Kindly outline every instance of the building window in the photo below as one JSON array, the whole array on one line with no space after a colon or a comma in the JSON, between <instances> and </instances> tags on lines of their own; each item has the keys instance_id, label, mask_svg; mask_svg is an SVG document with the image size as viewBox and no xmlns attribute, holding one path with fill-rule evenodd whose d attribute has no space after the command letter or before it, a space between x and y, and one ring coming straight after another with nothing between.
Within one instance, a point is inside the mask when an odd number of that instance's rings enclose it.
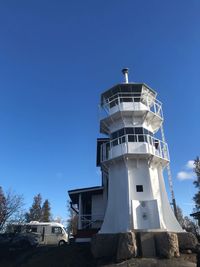
<instances>
[{"instance_id":1,"label":"building window","mask_svg":"<svg viewBox=\"0 0 200 267\"><path fill-rule=\"evenodd\" d=\"M136 185L136 191L139 192L143 192L143 185Z\"/></svg>"}]
</instances>

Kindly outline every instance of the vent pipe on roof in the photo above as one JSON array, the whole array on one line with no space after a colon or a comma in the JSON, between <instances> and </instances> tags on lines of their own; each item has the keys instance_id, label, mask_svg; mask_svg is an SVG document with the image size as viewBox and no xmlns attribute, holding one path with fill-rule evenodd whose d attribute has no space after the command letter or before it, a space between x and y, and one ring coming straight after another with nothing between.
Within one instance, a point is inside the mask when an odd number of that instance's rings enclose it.
<instances>
[{"instance_id":1,"label":"vent pipe on roof","mask_svg":"<svg viewBox=\"0 0 200 267\"><path fill-rule=\"evenodd\" d=\"M123 70L122 68L122 72L124 76L124 82L127 83L128 83L128 73L129 69L128 68L124 68Z\"/></svg>"}]
</instances>

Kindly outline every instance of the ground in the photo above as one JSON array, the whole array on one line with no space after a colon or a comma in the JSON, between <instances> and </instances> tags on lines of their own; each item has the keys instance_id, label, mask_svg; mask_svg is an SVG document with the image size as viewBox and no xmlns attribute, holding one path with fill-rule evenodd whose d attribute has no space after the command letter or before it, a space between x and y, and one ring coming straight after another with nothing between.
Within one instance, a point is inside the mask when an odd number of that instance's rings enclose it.
<instances>
[{"instance_id":1,"label":"ground","mask_svg":"<svg viewBox=\"0 0 200 267\"><path fill-rule=\"evenodd\" d=\"M196 254L182 254L181 258L168 260L158 259L132 259L119 263L115 263L103 261L96 261L92 256L89 245L85 244L79 245L74 244L61 247L43 247L18 251L6 251L0 248L0 266L3 267L68 267L93 267L97 266L112 267L196 267Z\"/></svg>"}]
</instances>

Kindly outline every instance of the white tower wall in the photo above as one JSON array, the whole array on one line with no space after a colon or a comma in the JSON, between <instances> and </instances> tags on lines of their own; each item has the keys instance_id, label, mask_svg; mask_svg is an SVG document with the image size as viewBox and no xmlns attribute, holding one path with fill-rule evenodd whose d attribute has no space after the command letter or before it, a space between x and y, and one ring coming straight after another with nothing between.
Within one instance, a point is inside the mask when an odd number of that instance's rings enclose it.
<instances>
[{"instance_id":1,"label":"white tower wall","mask_svg":"<svg viewBox=\"0 0 200 267\"><path fill-rule=\"evenodd\" d=\"M112 233L125 232L133 230L158 230L179 232L183 231L176 219L169 204L162 171L162 166L149 166L148 160L142 159L130 159L124 158L111 164L109 168L109 181L108 194L109 196L107 209L103 224L99 233ZM136 192L136 185L143 185L143 192Z\"/></svg>"}]
</instances>

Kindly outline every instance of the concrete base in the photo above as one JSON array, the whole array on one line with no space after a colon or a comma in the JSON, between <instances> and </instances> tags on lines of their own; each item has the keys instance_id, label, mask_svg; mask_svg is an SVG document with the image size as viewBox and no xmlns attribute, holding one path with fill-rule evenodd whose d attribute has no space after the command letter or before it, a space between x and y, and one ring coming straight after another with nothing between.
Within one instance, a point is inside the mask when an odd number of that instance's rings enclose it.
<instances>
[{"instance_id":1,"label":"concrete base","mask_svg":"<svg viewBox=\"0 0 200 267\"><path fill-rule=\"evenodd\" d=\"M155 240L154 238L155 234L150 232L142 232L138 233L138 240L140 243L140 253L142 257L147 258L151 258L156 257L156 253Z\"/></svg>"}]
</instances>

